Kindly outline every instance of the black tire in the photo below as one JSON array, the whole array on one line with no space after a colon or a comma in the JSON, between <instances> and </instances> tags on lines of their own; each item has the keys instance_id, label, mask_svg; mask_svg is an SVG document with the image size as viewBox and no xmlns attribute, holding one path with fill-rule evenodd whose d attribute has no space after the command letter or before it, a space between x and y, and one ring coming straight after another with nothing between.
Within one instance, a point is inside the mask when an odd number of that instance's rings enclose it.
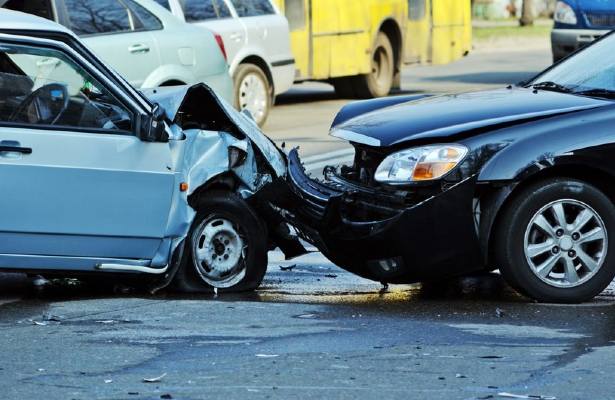
<instances>
[{"instance_id":1,"label":"black tire","mask_svg":"<svg viewBox=\"0 0 615 400\"><path fill-rule=\"evenodd\" d=\"M229 292L253 291L261 284L267 268L267 236L263 224L248 204L238 196L232 193L220 191L210 191L200 197L197 206L197 214L193 222L186 240L182 262L174 280L174 286L178 289L185 292L210 292L216 287L218 291ZM245 246L245 253L235 265L237 269L243 267L245 272L241 279L229 286L226 282L218 284L207 278L206 271L209 266L204 262L198 268L194 255L195 244L199 247L198 236L197 231L202 225L217 219L221 219L230 222L239 234Z\"/></svg>"},{"instance_id":2,"label":"black tire","mask_svg":"<svg viewBox=\"0 0 615 400\"><path fill-rule=\"evenodd\" d=\"M499 219L493 248L496 264L506 281L525 295L541 302L564 303L577 303L590 300L604 290L611 282L615 276L615 238L608 240L615 228L615 209L609 198L597 188L587 183L578 180L566 178L556 178L533 184L517 194L503 212L502 217ZM526 231L534 216L545 206L564 199L579 202L588 206L601 218L605 228L607 239L605 248L606 252L601 266L594 275L589 274L587 280L575 286L564 287L547 283L536 275L526 257L524 248ZM564 257L563 247L552 251L561 251ZM546 252L544 257L550 257L552 253Z\"/></svg>"},{"instance_id":3,"label":"black tire","mask_svg":"<svg viewBox=\"0 0 615 400\"><path fill-rule=\"evenodd\" d=\"M252 116L259 127L262 127L265 123L268 117L273 101L273 89L265 73L261 68L254 64L248 63L238 65L234 78L234 104L235 108L241 111L246 107L245 101L247 96L246 87L241 83L250 75L259 80L265 89L264 98L261 100L265 103L262 104L263 110L262 112L255 112L248 107L247 107L251 112Z\"/></svg>"},{"instance_id":4,"label":"black tire","mask_svg":"<svg viewBox=\"0 0 615 400\"><path fill-rule=\"evenodd\" d=\"M395 69L393 48L387 35L383 32L379 32L373 47L371 58L372 64L372 72L367 74L354 77L354 82L353 86L357 98L371 98L387 96L390 92L394 81Z\"/></svg>"}]
</instances>

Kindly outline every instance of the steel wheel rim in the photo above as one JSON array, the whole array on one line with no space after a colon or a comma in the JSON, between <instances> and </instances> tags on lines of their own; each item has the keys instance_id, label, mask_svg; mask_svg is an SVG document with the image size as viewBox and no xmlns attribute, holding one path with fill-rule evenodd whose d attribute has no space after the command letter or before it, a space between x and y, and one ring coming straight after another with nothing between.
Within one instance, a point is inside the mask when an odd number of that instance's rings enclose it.
<instances>
[{"instance_id":1,"label":"steel wheel rim","mask_svg":"<svg viewBox=\"0 0 615 400\"><path fill-rule=\"evenodd\" d=\"M388 73L390 68L386 49L383 47L378 47L375 51L373 56L372 63L372 74L376 82L379 87L383 87L386 83Z\"/></svg>"},{"instance_id":2,"label":"steel wheel rim","mask_svg":"<svg viewBox=\"0 0 615 400\"><path fill-rule=\"evenodd\" d=\"M266 114L268 101L268 92L265 83L257 73L249 73L244 76L239 85L239 105L241 110L247 109L252 115L256 121L261 121Z\"/></svg>"},{"instance_id":3,"label":"steel wheel rim","mask_svg":"<svg viewBox=\"0 0 615 400\"><path fill-rule=\"evenodd\" d=\"M212 216L203 220L194 231L192 238L192 256L195 268L200 277L211 286L219 288L226 288L236 285L246 276L246 264L247 244L240 228L229 220L219 216Z\"/></svg>"},{"instance_id":4,"label":"steel wheel rim","mask_svg":"<svg viewBox=\"0 0 615 400\"><path fill-rule=\"evenodd\" d=\"M582 285L595 276L602 267L607 254L608 244L608 236L604 222L598 213L586 203L572 199L561 199L550 203L542 207L532 218L526 229L524 239L524 254L532 272L542 281L551 286L559 288L569 288Z\"/></svg>"}]
</instances>

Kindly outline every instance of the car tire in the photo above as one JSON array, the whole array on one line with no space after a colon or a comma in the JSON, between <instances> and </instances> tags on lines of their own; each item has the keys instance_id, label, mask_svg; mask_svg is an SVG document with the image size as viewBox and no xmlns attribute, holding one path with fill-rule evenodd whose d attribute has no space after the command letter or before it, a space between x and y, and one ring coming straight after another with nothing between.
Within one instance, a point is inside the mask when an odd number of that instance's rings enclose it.
<instances>
[{"instance_id":1,"label":"car tire","mask_svg":"<svg viewBox=\"0 0 615 400\"><path fill-rule=\"evenodd\" d=\"M357 98L371 98L387 96L390 92L393 84L395 72L394 57L393 48L389 39L385 33L379 32L373 47L371 58L371 63L372 69L371 73L355 77L353 86Z\"/></svg>"},{"instance_id":2,"label":"car tire","mask_svg":"<svg viewBox=\"0 0 615 400\"><path fill-rule=\"evenodd\" d=\"M577 303L590 300L606 288L615 276L615 237L610 238L610 233L615 232L615 209L609 198L597 188L587 183L575 179L557 178L532 184L516 196L503 212L502 218L498 220L494 252L496 264L506 281L525 295L541 302L566 303Z\"/></svg>"},{"instance_id":3,"label":"car tire","mask_svg":"<svg viewBox=\"0 0 615 400\"><path fill-rule=\"evenodd\" d=\"M175 288L185 292L210 292L214 289L225 292L237 292L254 290L261 284L267 268L267 237L264 225L248 204L240 197L232 193L220 191L212 191L203 195L196 205L197 213L187 237L181 265L175 277Z\"/></svg>"},{"instance_id":4,"label":"car tire","mask_svg":"<svg viewBox=\"0 0 615 400\"><path fill-rule=\"evenodd\" d=\"M255 64L245 63L238 66L234 76L234 106L242 112L245 108L249 111L257 125L261 127L265 124L272 105L272 88L268 79L264 71Z\"/></svg>"}]
</instances>

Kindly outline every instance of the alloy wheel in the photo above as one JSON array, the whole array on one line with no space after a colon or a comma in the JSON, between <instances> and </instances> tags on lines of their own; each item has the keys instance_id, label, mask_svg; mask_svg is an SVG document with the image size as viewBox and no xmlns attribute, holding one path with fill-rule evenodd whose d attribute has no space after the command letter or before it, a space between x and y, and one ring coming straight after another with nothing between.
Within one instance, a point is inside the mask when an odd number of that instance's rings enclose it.
<instances>
[{"instance_id":1,"label":"alloy wheel","mask_svg":"<svg viewBox=\"0 0 615 400\"><path fill-rule=\"evenodd\" d=\"M608 246L608 236L604 222L598 213L588 205L580 201L571 199L562 199L550 203L541 208L532 218L525 231L524 244L524 251L526 259L533 273L548 285L560 288L567 288L581 285L591 279L603 266Z\"/></svg>"}]
</instances>

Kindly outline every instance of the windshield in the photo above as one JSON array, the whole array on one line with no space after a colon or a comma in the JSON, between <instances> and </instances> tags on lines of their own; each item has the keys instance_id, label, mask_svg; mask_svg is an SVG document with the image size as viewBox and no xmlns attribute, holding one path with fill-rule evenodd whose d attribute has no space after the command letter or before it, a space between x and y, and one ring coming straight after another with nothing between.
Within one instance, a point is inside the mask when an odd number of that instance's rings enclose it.
<instances>
[{"instance_id":1,"label":"windshield","mask_svg":"<svg viewBox=\"0 0 615 400\"><path fill-rule=\"evenodd\" d=\"M588 94L613 98L615 94L615 34L609 36L597 42L593 45L585 49L578 54L564 61L560 64L538 76L530 85L538 88L565 91L578 94Z\"/></svg>"}]
</instances>

